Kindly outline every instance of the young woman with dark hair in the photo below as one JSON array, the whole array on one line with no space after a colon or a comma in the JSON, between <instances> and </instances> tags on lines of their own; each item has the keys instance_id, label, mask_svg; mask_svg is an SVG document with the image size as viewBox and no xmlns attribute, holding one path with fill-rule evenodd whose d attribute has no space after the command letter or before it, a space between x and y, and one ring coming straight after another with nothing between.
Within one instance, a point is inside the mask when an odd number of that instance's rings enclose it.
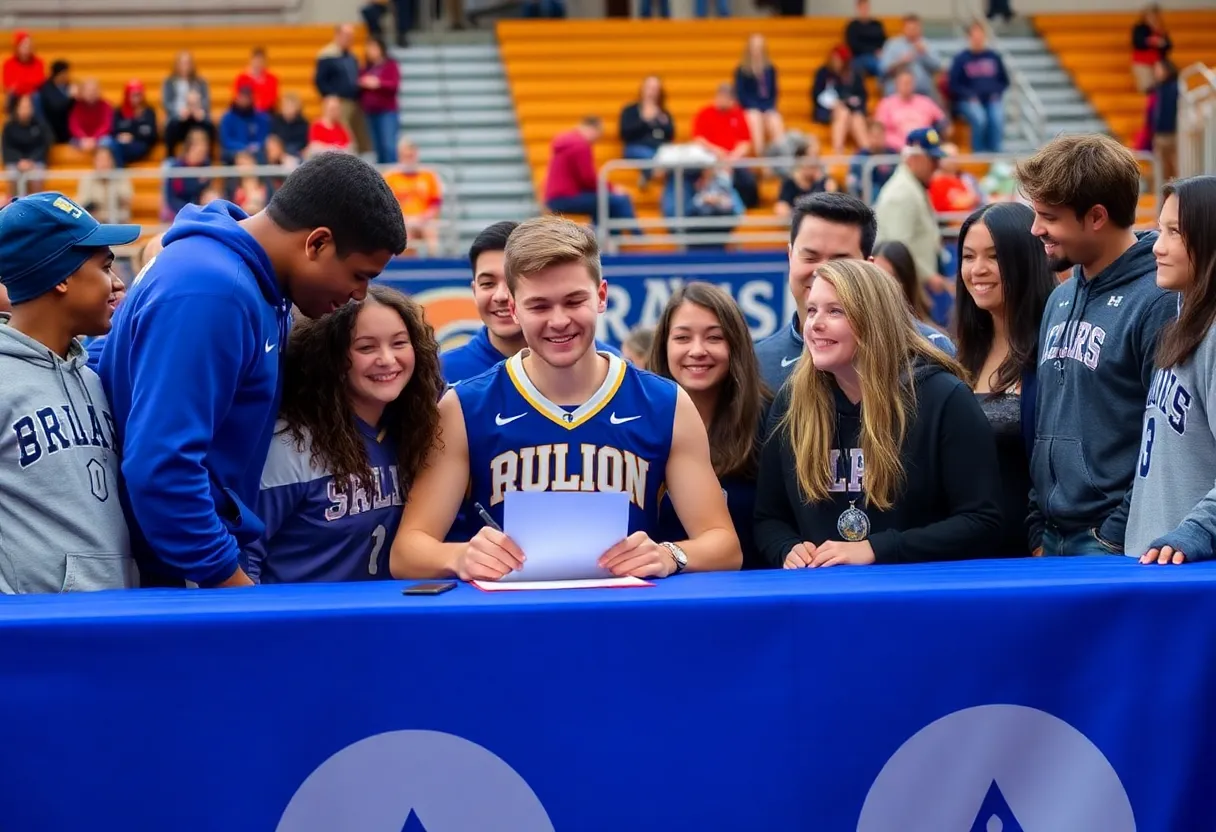
<instances>
[{"instance_id":1,"label":"young woman with dark hair","mask_svg":"<svg viewBox=\"0 0 1216 832\"><path fill-rule=\"evenodd\" d=\"M402 506L438 430L438 401L444 386L439 367L438 344L417 303L391 288L372 285L364 302L352 302L317 320L303 319L293 327L285 359L283 400L275 437L263 470L257 514L267 526L263 538L247 551L251 579L264 583L389 579L388 555L402 512Z\"/></svg>"},{"instance_id":2,"label":"young woman with dark hair","mask_svg":"<svg viewBox=\"0 0 1216 832\"><path fill-rule=\"evenodd\" d=\"M906 245L898 241L887 241L876 246L873 257L874 263L898 281L913 311L914 317L923 324L937 328L932 319L927 294L919 279L914 258Z\"/></svg>"},{"instance_id":3,"label":"young woman with dark hair","mask_svg":"<svg viewBox=\"0 0 1216 832\"><path fill-rule=\"evenodd\" d=\"M1056 284L1041 242L1032 235L1033 210L1019 203L997 203L983 207L969 216L960 229L957 284L958 358L972 379L972 386L996 436L1003 486L1002 533L997 554L1008 557L1027 555L1029 549L1026 525L1030 487L1029 462L1034 440L1034 411L1039 332L1047 300Z\"/></svg>"},{"instance_id":4,"label":"young woman with dark hair","mask_svg":"<svg viewBox=\"0 0 1216 832\"><path fill-rule=\"evenodd\" d=\"M766 567L755 547L752 533L755 486L763 415L770 397L761 375L747 324L735 301L722 290L708 283L692 282L673 293L656 327L648 364L651 371L677 382L690 395L708 431L712 464L723 489L743 549L743 569ZM687 537L665 493L660 504L659 522L663 539L681 540Z\"/></svg>"},{"instance_id":5,"label":"young woman with dark hair","mask_svg":"<svg viewBox=\"0 0 1216 832\"><path fill-rule=\"evenodd\" d=\"M1216 551L1216 489L1212 486L1216 463L1216 238L1211 232L1216 226L1216 176L1206 175L1176 181L1166 186L1159 222L1159 235L1153 247L1157 265L1157 285L1179 293L1179 317L1165 326L1157 344L1154 371L1143 422L1143 431L1125 538L1125 552L1145 563L1174 564L1212 558Z\"/></svg>"}]
</instances>

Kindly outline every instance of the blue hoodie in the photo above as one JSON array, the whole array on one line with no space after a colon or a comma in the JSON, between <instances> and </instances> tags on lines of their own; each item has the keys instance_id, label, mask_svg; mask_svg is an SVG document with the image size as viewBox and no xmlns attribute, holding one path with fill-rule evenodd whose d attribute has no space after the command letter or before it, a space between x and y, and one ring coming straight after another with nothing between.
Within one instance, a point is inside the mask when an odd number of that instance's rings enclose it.
<instances>
[{"instance_id":1,"label":"blue hoodie","mask_svg":"<svg viewBox=\"0 0 1216 832\"><path fill-rule=\"evenodd\" d=\"M165 249L144 267L118 309L102 355L100 375L123 441L124 502L141 571L207 585L223 582L237 570L241 547L261 536L263 525L248 507L256 505L262 466L267 456L281 397L281 359L289 326L290 304L282 295L265 250L237 224L247 215L231 203L215 201L205 208L191 206L182 211L164 237Z\"/></svg>"}]
</instances>

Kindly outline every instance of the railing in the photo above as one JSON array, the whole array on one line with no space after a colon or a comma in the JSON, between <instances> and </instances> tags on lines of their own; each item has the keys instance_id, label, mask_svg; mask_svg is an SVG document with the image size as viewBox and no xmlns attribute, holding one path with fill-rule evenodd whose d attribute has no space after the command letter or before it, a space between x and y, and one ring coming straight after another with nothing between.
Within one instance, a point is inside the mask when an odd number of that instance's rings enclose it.
<instances>
[{"instance_id":1,"label":"railing","mask_svg":"<svg viewBox=\"0 0 1216 832\"><path fill-rule=\"evenodd\" d=\"M642 248L650 246L752 244L786 245L789 232L788 218L775 214L695 217L685 214L686 194L685 171L712 168L792 168L797 160L787 157L764 157L717 162L673 164L646 160L616 159L605 163L598 172L596 232L601 242L610 252L624 246ZM660 172L673 177L674 215L632 219L609 217L610 176L622 170ZM1160 206L1163 185L1161 160L1150 152L1135 152L1135 156L1150 169L1146 184L1154 198L1151 205L1138 210L1137 223L1143 225L1155 222ZM861 163L861 198L870 205L874 200L872 172L877 165L899 165L903 158L897 154L866 156ZM991 165L998 162L1015 163L1022 156L1006 153L959 154L950 159L961 167L979 164ZM938 212L937 217L945 236L972 212ZM855 157L821 157L819 163L826 171L855 164ZM627 236L624 232L638 230L642 234Z\"/></svg>"},{"instance_id":2,"label":"railing","mask_svg":"<svg viewBox=\"0 0 1216 832\"><path fill-rule=\"evenodd\" d=\"M1179 96L1177 146L1179 176L1186 177L1216 171L1216 72L1200 62L1184 68L1179 77Z\"/></svg>"},{"instance_id":3,"label":"railing","mask_svg":"<svg viewBox=\"0 0 1216 832\"><path fill-rule=\"evenodd\" d=\"M213 180L217 186L225 180L237 180L249 176L265 179L285 178L293 168L280 165L262 165L245 168L230 166L131 168L106 171L87 169L46 169L19 173L3 171L0 180L12 183L9 189L14 196L24 196L31 192L30 183L51 180L69 180L77 184L88 175L108 181L126 180L139 180L206 179ZM456 169L448 165L428 164L423 167L435 173L444 185L444 196L440 214L435 223L438 229L440 253L455 253L459 248L459 236L457 218L461 215L456 185ZM107 188L108 203L103 210L94 214L103 222L123 222L115 189ZM159 222L154 225L144 225L144 233L161 233L170 223ZM381 173L389 173L400 167L391 164L375 165ZM75 188L67 193L74 196Z\"/></svg>"},{"instance_id":4,"label":"railing","mask_svg":"<svg viewBox=\"0 0 1216 832\"><path fill-rule=\"evenodd\" d=\"M1010 82L1010 87L1004 100L1011 105L1010 121L1018 125L1024 138L1035 148L1039 147L1049 138L1046 111L1040 98L1022 71L1018 68L1012 55L1006 50L984 14L976 5L975 0L952 0L955 31L964 38L970 25L976 22L983 28L990 48L998 53L1005 65Z\"/></svg>"}]
</instances>

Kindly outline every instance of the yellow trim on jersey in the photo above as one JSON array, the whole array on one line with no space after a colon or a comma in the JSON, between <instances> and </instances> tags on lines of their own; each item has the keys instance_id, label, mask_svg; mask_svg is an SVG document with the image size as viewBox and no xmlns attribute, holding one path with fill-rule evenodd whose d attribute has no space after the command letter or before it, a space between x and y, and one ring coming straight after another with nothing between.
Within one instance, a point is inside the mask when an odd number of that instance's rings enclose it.
<instances>
[{"instance_id":1,"label":"yellow trim on jersey","mask_svg":"<svg viewBox=\"0 0 1216 832\"><path fill-rule=\"evenodd\" d=\"M609 359L608 373L600 388L584 403L573 411L568 411L549 400L538 390L528 377L523 367L523 358L529 351L525 348L504 363L508 377L517 391L526 402L540 414L568 430L572 430L587 422L607 406L623 382L627 369L626 362L619 357L606 352L597 353Z\"/></svg>"}]
</instances>

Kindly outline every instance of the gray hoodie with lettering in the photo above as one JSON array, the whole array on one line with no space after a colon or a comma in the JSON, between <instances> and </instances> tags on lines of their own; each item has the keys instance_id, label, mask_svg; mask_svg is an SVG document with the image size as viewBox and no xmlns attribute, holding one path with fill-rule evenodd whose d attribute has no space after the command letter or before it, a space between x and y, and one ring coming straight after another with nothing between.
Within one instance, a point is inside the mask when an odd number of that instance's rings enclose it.
<instances>
[{"instance_id":1,"label":"gray hoodie with lettering","mask_svg":"<svg viewBox=\"0 0 1216 832\"><path fill-rule=\"evenodd\" d=\"M98 376L86 366L88 356L77 340L64 360L43 344L9 326L9 314L0 314L0 569L0 592L10 594L112 589L138 586L138 574L132 558L128 529L118 495L120 455L115 425Z\"/></svg>"}]
</instances>

